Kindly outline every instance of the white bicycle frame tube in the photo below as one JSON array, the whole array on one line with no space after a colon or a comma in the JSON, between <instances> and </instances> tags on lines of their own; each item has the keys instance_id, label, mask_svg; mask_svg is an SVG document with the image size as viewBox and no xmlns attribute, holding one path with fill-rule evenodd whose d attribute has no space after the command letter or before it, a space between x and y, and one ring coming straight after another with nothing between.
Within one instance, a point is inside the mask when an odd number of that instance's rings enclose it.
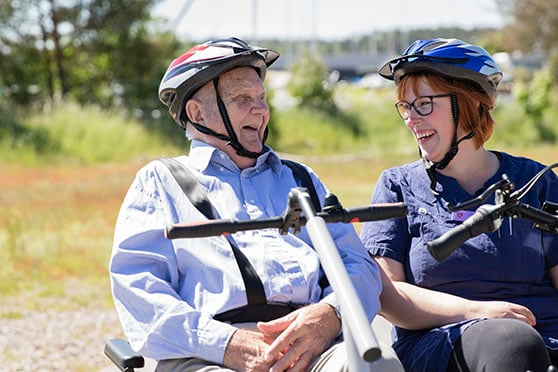
<instances>
[{"instance_id":1,"label":"white bicycle frame tube","mask_svg":"<svg viewBox=\"0 0 558 372\"><path fill-rule=\"evenodd\" d=\"M365 371L370 369L370 363L378 360L381 356L381 350L370 323L341 258L323 218L318 216L312 204L308 193L299 189L292 189L290 197L298 199L299 204L307 219L306 228L318 254L324 271L340 303L343 332L347 353L347 360L349 371Z\"/></svg>"}]
</instances>

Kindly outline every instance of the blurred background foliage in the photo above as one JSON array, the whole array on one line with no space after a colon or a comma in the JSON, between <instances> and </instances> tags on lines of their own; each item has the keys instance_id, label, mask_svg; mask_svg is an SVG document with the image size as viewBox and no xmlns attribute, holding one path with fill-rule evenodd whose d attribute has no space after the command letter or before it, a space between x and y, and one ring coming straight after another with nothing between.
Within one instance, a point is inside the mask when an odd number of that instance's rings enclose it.
<instances>
[{"instance_id":1,"label":"blurred background foliage","mask_svg":"<svg viewBox=\"0 0 558 372\"><path fill-rule=\"evenodd\" d=\"M51 0L0 0L0 158L12 162L50 162L62 159L90 163L150 156L165 149L165 154L184 151L184 137L165 111L156 94L159 81L170 60L199 41L177 39L175 35L159 27L162 20L151 17L151 11L159 0L69 0L62 2ZM302 40L298 41L262 40L251 41L280 51L297 50L296 57L288 67L291 77L285 89L294 104L274 107L275 88L269 88L272 113L270 144L280 151L296 153L318 153L368 151L372 148L398 151L412 143L393 111L393 87L366 87L337 79L320 56L327 54L343 54L367 50L372 36L364 35L350 40ZM502 29L470 29L449 28L432 30L388 31L373 36L378 52L395 54L404 49L410 40L437 36L454 37L482 45L492 53L541 54L544 65L534 69L515 69L512 81L505 82L495 114L499 127L492 142L495 146L527 146L539 143L555 144L558 138L556 120L557 115L558 39L558 0L495 0L508 21Z\"/></svg>"},{"instance_id":2,"label":"blurred background foliage","mask_svg":"<svg viewBox=\"0 0 558 372\"><path fill-rule=\"evenodd\" d=\"M116 211L137 169L152 158L182 154L187 150L185 134L173 121L157 98L158 83L171 60L202 40L180 40L160 26L163 21L152 17L151 11L159 0L0 0L0 206L0 258L4 265L0 273L0 297L31 289L31 296L22 296L28 308L43 309L45 297L55 295L57 306L65 306L67 278L78 278L84 297L74 300L78 305L100 299L111 306L107 269ZM496 0L508 23L501 29L470 29L448 28L401 31L395 30L343 40L249 40L277 50L290 62L281 70L271 70L266 81L271 112L269 144L274 148L313 167L346 206L367 203L377 175L387 167L418 158L416 144L394 109L394 87L387 80L379 84L375 73L357 80L343 79L327 66L324 56L366 53L373 42L382 55L397 55L411 40L441 36L458 38L484 46L489 52L517 56L536 56L543 64L507 67L505 79L494 114L497 125L488 147L534 158L543 162L555 162L558 127L557 57L558 51L558 0ZM20 315L0 312L0 317ZM36 297L34 290L37 285L42 293Z\"/></svg>"}]
</instances>

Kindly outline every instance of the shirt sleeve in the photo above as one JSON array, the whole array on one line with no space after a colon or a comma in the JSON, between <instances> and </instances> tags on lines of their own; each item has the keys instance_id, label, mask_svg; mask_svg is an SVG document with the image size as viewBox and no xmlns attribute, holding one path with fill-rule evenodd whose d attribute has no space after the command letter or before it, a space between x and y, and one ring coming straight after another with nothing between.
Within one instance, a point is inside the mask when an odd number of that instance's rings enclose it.
<instances>
[{"instance_id":1,"label":"shirt sleeve","mask_svg":"<svg viewBox=\"0 0 558 372\"><path fill-rule=\"evenodd\" d=\"M404 264L407 248L409 244L408 223L406 218L399 218L395 219L389 219L364 223L361 230L360 237L366 249L371 256L381 256L391 258ZM393 168L383 171L375 185L370 204L404 202L397 175Z\"/></svg>"},{"instance_id":2,"label":"shirt sleeve","mask_svg":"<svg viewBox=\"0 0 558 372\"><path fill-rule=\"evenodd\" d=\"M171 241L164 237L164 227L176 221L168 198L163 196L162 183L154 169L143 169L136 177L125 198L116 223L112 255L109 270L114 301L125 333L132 347L145 356L157 360L195 356L221 364L226 346L235 328L225 323L213 320L211 315L198 311L181 299L177 292L183 273L179 272L176 255Z\"/></svg>"}]
</instances>

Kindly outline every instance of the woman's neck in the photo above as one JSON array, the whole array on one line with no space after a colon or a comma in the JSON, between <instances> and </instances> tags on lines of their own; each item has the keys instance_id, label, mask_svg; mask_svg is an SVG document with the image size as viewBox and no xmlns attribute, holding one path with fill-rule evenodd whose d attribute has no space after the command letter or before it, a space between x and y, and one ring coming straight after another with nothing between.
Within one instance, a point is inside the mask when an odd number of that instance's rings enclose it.
<instances>
[{"instance_id":1,"label":"woman's neck","mask_svg":"<svg viewBox=\"0 0 558 372\"><path fill-rule=\"evenodd\" d=\"M483 147L476 149L472 146L463 146L464 142L454 158L445 169L438 171L444 175L456 179L463 189L472 195L480 189L490 177L491 177L499 170L499 160L497 156Z\"/></svg>"}]
</instances>

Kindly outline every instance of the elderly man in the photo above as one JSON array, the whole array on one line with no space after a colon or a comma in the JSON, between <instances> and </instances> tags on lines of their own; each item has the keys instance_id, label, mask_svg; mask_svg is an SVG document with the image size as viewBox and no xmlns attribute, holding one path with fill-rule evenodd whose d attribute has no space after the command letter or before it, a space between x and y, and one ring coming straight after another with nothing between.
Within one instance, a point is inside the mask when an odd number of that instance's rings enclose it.
<instances>
[{"instance_id":1,"label":"elderly man","mask_svg":"<svg viewBox=\"0 0 558 372\"><path fill-rule=\"evenodd\" d=\"M147 357L158 360L158 371L232 370L271 371L331 370L344 368L345 350L340 341L341 327L338 302L322 271L319 258L305 229L296 235L269 230L235 233L228 237L167 240L163 234L165 226L176 223L202 220L206 217L195 207L162 161L153 161L139 171L125 198L117 220L110 271L114 301L127 337L132 347ZM261 219L280 215L285 209L289 191L300 185L291 170L265 142L270 114L263 82L267 68L280 56L274 51L249 45L235 38L212 41L196 46L172 62L164 76L159 89L160 98L191 141L190 155L175 158L189 171L207 195L218 218ZM328 227L370 322L381 308L379 298L382 287L379 270L366 251L351 225L335 224ZM387 347L383 359L374 363L375 367L398 371L399 363ZM327 192L326 188L309 168L305 167L322 203Z\"/></svg>"}]
</instances>

